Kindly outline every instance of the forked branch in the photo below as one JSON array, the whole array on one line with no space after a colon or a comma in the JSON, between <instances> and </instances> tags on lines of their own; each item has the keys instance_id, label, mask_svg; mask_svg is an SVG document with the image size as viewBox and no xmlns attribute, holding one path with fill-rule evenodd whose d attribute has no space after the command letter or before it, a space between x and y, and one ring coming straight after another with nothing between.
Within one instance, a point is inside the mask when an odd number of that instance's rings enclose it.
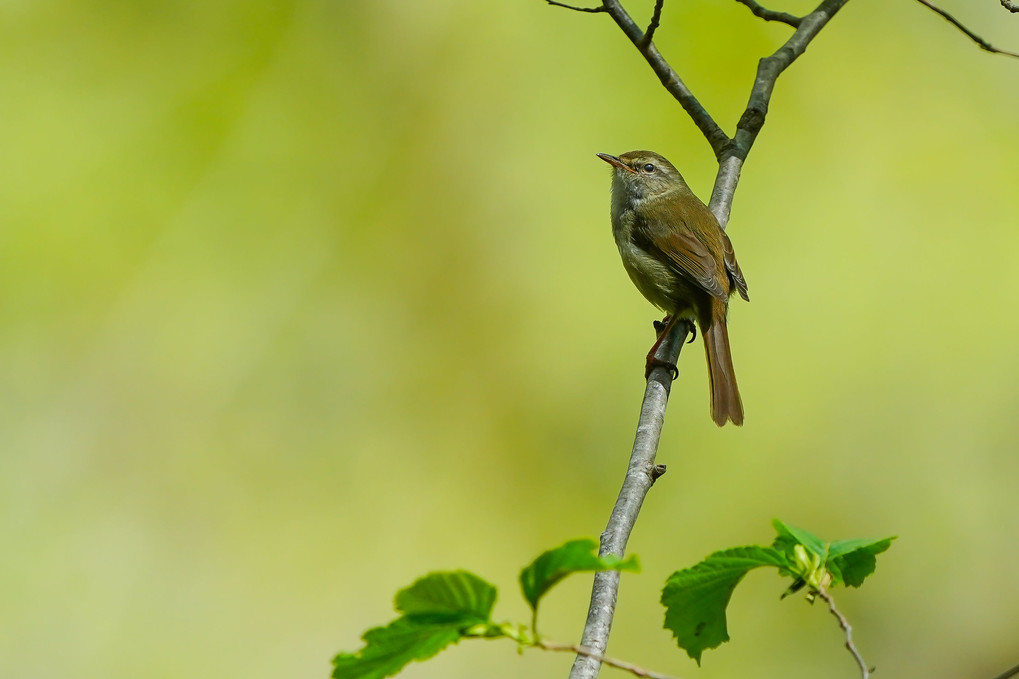
<instances>
[{"instance_id":1,"label":"forked branch","mask_svg":"<svg viewBox=\"0 0 1019 679\"><path fill-rule=\"evenodd\" d=\"M659 23L664 0L656 0L653 16L647 31L643 31L617 0L603 0L599 8L581 8L548 0L548 4L591 13L602 12L608 13L647 62L666 89L684 109L706 138L720 164L709 206L723 228L727 224L733 197L742 166L764 122L776 79L803 51L847 0L823 0L815 10L802 18L786 16L783 21L795 26L795 32L776 53L761 60L748 105L738 124L735 136L730 138L715 121L657 49L652 39ZM652 371L645 393L633 448L625 479L601 540L599 555L612 554L622 556L644 499L655 480L664 470L655 461L671 380L667 370L660 368ZM594 679L598 674L612 624L618 591L619 573L615 571L595 573L590 604L581 644L587 652L577 654L569 679ZM687 333L683 324L677 324L660 349L659 356L674 364ZM760 17L762 13L776 21L778 16L754 3L743 2Z\"/></svg>"}]
</instances>

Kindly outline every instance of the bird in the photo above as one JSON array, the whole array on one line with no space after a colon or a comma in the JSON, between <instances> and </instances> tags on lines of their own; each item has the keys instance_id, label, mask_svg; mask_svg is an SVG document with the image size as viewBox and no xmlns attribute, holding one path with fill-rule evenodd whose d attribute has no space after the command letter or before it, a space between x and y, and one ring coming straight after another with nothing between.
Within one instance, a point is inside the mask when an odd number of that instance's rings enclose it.
<instances>
[{"instance_id":1,"label":"bird","mask_svg":"<svg viewBox=\"0 0 1019 679\"><path fill-rule=\"evenodd\" d=\"M613 166L611 197L611 219L613 235L625 269L637 289L647 300L667 314L664 320L656 325L659 334L647 356L645 379L656 366L665 366L677 377L676 365L657 358L656 352L669 331L679 322L686 322L694 336L698 327L704 343L709 377L711 418L719 427L731 422L738 426L744 423L744 411L735 376L726 322L730 295L737 293L749 303L748 288L730 240L711 211L693 192L675 166L662 156L652 151L636 150L615 156L599 152L598 157Z\"/></svg>"}]
</instances>

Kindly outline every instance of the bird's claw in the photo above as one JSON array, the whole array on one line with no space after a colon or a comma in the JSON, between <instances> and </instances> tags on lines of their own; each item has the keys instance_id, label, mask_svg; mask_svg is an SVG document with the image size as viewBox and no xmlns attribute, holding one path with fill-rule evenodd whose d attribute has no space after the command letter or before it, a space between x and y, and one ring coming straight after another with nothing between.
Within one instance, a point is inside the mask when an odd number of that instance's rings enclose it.
<instances>
[{"instance_id":1,"label":"bird's claw","mask_svg":"<svg viewBox=\"0 0 1019 679\"><path fill-rule=\"evenodd\" d=\"M686 323L688 332L690 336L686 343L689 344L694 342L696 338L697 334L697 328L695 323L691 320L688 319L684 322Z\"/></svg>"},{"instance_id":2,"label":"bird's claw","mask_svg":"<svg viewBox=\"0 0 1019 679\"><path fill-rule=\"evenodd\" d=\"M664 367L668 369L671 379L674 380L678 378L679 373L678 368L675 363L659 359L655 357L648 360L646 364L645 379L649 379L652 370L657 367Z\"/></svg>"}]
</instances>

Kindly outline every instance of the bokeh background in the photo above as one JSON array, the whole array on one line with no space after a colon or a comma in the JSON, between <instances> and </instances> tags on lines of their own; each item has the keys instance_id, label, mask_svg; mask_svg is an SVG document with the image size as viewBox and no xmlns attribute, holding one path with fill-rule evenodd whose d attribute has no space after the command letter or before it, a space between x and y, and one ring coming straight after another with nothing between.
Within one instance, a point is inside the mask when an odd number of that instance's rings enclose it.
<instances>
[{"instance_id":1,"label":"bokeh background","mask_svg":"<svg viewBox=\"0 0 1019 679\"><path fill-rule=\"evenodd\" d=\"M622 478L643 388L642 371L656 313L633 289L619 263L608 224L609 169L593 154L651 147L675 161L701 196L709 192L715 164L706 143L607 16L570 13L535 0L118 2L42 0L0 6L0 253L0 583L0 676L14 678L327 677L334 652L357 649L362 631L392 619L392 593L430 570L469 568L500 587L497 618L526 620L515 579L522 564L565 539L600 534ZM729 328L748 421L742 429L711 424L701 346L684 351L658 458L670 468L650 494L630 546L646 567L624 581L610 653L681 677L857 676L836 626L824 608L777 597L785 585L771 573L752 573L733 601L730 643L694 666L662 630L658 593L666 575L724 546L770 542L773 516L831 538L899 536L864 589L836 593L866 658L886 677L990 677L1019 661L1019 415L1017 174L1019 62L985 53L917 2L851 1L778 84L768 122L744 171L729 227L754 303L734 302ZM757 58L774 50L789 33L727 0L668 1L657 43L730 133L745 103ZM476 640L406 669L407 678L565 676L572 658ZM578 575L545 603L543 631L562 642L579 639L591 579ZM942 1L993 42L1019 48L1019 19L992 1ZM644 24L653 2L630 0L626 5ZM789 0L781 8L804 13L812 2Z\"/></svg>"}]
</instances>

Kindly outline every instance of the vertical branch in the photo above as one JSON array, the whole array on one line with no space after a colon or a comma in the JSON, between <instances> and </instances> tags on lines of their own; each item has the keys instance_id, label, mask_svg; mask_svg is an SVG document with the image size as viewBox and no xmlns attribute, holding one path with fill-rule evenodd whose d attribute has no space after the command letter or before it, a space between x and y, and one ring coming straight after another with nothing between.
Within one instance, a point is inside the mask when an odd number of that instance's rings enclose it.
<instances>
[{"instance_id":1,"label":"vertical branch","mask_svg":"<svg viewBox=\"0 0 1019 679\"><path fill-rule=\"evenodd\" d=\"M722 227L726 225L743 163L764 123L771 95L778 76L805 51L807 45L848 0L824 0L812 13L800 18L768 12L754 2L742 2L759 14L796 26L793 36L774 54L761 60L746 110L740 119L734 139L726 135L656 48L652 40L659 23L664 0L656 0L653 18L647 30L643 32L617 0L605 0L596 8L580 8L552 0L545 0L550 4L580 11L608 13L645 59L664 86L682 107L701 131L718 159L719 169L709 205ZM622 556L643 502L653 483L664 471L664 467L654 465L672 379L665 368L655 368L648 381L626 476L601 539L600 554ZM595 573L590 604L581 644L587 652L578 654L570 673L570 679L595 679L599 672L611 629L618 592L619 573L615 571ZM659 357L675 364L688 332L683 324L678 324L659 350Z\"/></svg>"},{"instance_id":2,"label":"vertical branch","mask_svg":"<svg viewBox=\"0 0 1019 679\"><path fill-rule=\"evenodd\" d=\"M601 537L599 556L613 555L622 557L644 499L657 478L665 472L665 467L654 464L672 380L668 370L663 367L656 367L648 380L642 404L634 442L625 478L604 532ZM605 654L615 609L620 575L618 571L603 571L595 574L588 614L580 645L598 655ZM686 325L681 323L676 325L659 350L659 357L675 364L687 335ZM602 663L593 654L581 654L576 657L569 679L595 679Z\"/></svg>"}]
</instances>

